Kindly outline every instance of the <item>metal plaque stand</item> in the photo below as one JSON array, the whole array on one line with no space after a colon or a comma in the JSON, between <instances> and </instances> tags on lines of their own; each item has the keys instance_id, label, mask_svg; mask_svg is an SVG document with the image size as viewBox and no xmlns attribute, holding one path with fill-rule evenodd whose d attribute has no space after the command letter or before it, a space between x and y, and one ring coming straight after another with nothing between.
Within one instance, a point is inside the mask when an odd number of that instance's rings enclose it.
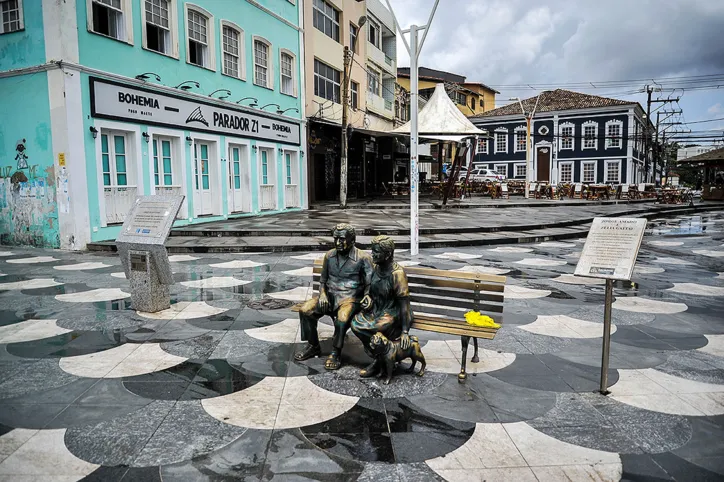
<instances>
[{"instance_id":1,"label":"metal plaque stand","mask_svg":"<svg viewBox=\"0 0 724 482\"><path fill-rule=\"evenodd\" d=\"M175 218L184 199L182 195L139 196L127 216L116 242L120 258L131 287L131 300L133 309L144 312L157 312L170 307L170 285L174 283L167 252L164 246Z\"/></svg>"},{"instance_id":2,"label":"metal plaque stand","mask_svg":"<svg viewBox=\"0 0 724 482\"><path fill-rule=\"evenodd\" d=\"M602 356L600 385L599 392L604 395L608 395L610 393L608 390L608 375L610 348L611 322L613 295L613 279L606 279L605 290L604 321L603 334Z\"/></svg>"}]
</instances>

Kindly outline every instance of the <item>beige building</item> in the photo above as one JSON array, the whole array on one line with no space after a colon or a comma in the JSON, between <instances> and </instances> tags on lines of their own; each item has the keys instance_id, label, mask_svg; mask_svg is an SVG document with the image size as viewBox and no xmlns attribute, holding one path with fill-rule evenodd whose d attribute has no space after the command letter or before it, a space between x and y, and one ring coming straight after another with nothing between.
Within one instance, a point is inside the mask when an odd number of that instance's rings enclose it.
<instances>
[{"instance_id":1,"label":"beige building","mask_svg":"<svg viewBox=\"0 0 724 482\"><path fill-rule=\"evenodd\" d=\"M360 18L366 15L366 3L353 0L307 0L304 4L304 18L305 82L306 96L305 114L307 118L341 125L342 113L342 87L345 45L351 49L355 37L359 37L355 46L350 78L351 97L349 103L350 122L352 126L363 127L366 106L364 93L367 88L367 75L363 66L366 60L366 26L359 27Z\"/></svg>"},{"instance_id":2,"label":"beige building","mask_svg":"<svg viewBox=\"0 0 724 482\"><path fill-rule=\"evenodd\" d=\"M348 47L354 52L351 63L348 107L349 135L348 168L348 197L352 199L373 193L392 172L392 139L375 139L373 131L387 131L393 129L396 74L396 37L393 17L380 0L305 0L304 7L305 116L307 120L307 155L309 198L312 203L319 201L332 201L338 198L340 180L342 102L344 85L344 48Z\"/></svg>"}]
</instances>

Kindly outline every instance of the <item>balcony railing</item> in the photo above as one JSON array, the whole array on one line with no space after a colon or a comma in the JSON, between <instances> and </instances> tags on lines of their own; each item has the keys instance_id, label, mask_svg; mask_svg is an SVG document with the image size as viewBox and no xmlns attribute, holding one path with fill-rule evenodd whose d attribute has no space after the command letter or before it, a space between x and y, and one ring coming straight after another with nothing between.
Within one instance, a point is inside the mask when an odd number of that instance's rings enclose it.
<instances>
[{"instance_id":1,"label":"balcony railing","mask_svg":"<svg viewBox=\"0 0 724 482\"><path fill-rule=\"evenodd\" d=\"M272 210L276 209L276 192L275 185L260 185L260 210Z\"/></svg>"},{"instance_id":2,"label":"balcony railing","mask_svg":"<svg viewBox=\"0 0 724 482\"><path fill-rule=\"evenodd\" d=\"M184 193L181 186L177 185L165 185L161 186L155 186L156 194L163 195L183 195ZM186 200L185 197L182 206L177 214L176 219L184 219L186 210L185 207Z\"/></svg>"},{"instance_id":3,"label":"balcony railing","mask_svg":"<svg viewBox=\"0 0 724 482\"><path fill-rule=\"evenodd\" d=\"M294 184L287 184L285 187L285 208L294 208L299 207L300 203L299 202L299 192L298 185Z\"/></svg>"},{"instance_id":4,"label":"balcony railing","mask_svg":"<svg viewBox=\"0 0 724 482\"><path fill-rule=\"evenodd\" d=\"M385 63L390 66L392 66L393 60L389 56L385 55Z\"/></svg>"},{"instance_id":5,"label":"balcony railing","mask_svg":"<svg viewBox=\"0 0 724 482\"><path fill-rule=\"evenodd\" d=\"M104 186L105 216L107 224L114 224L123 223L136 198L137 186Z\"/></svg>"}]
</instances>

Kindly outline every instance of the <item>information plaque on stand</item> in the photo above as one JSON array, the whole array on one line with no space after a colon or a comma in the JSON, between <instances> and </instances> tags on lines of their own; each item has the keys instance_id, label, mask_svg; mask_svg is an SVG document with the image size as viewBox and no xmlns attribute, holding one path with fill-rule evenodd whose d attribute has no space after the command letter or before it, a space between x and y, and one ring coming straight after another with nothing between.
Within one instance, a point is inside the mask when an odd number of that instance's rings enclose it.
<instances>
[{"instance_id":1,"label":"information plaque on stand","mask_svg":"<svg viewBox=\"0 0 724 482\"><path fill-rule=\"evenodd\" d=\"M590 229L575 271L575 276L602 278L606 280L604 315L603 344L600 389L600 393L608 395L608 373L610 346L611 316L613 297L613 281L627 281L631 278L646 226L647 221L643 218L595 218Z\"/></svg>"},{"instance_id":2,"label":"information plaque on stand","mask_svg":"<svg viewBox=\"0 0 724 482\"><path fill-rule=\"evenodd\" d=\"M137 197L131 209L127 215L116 243L125 274L131 285L131 298L132 306L136 311L155 312L170 308L170 293L169 286L173 284L173 278L165 245L174 221L184 199L183 195L155 195Z\"/></svg>"}]
</instances>

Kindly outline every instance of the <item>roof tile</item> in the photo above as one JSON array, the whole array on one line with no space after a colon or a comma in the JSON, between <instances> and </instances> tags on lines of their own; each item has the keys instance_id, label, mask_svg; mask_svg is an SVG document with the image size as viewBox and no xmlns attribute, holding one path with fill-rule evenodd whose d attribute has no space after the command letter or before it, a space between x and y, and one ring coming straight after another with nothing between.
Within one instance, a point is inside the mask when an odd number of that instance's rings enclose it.
<instances>
[{"instance_id":1,"label":"roof tile","mask_svg":"<svg viewBox=\"0 0 724 482\"><path fill-rule=\"evenodd\" d=\"M636 104L636 102L614 99L560 89L549 91L543 91L540 95L536 112L548 112L552 111L582 109ZM489 117L522 114L519 104L516 102L476 115L475 118L484 118ZM522 100L522 104L527 112L531 112L536 102L536 96Z\"/></svg>"}]
</instances>

